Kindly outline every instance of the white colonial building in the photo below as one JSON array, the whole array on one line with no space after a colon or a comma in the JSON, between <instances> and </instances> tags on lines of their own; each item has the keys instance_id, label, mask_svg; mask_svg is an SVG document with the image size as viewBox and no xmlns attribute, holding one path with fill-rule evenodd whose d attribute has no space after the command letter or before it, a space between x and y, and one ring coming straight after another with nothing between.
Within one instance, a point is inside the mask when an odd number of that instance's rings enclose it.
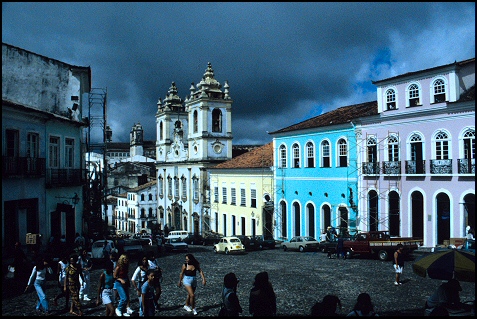
<instances>
[{"instance_id":1,"label":"white colonial building","mask_svg":"<svg viewBox=\"0 0 477 319\"><path fill-rule=\"evenodd\" d=\"M190 96L183 101L178 95L177 88L173 82L164 101L159 100L157 104L156 123L157 130L156 145L156 158L159 220L163 229L166 224L169 229L184 230L197 233L209 230L211 221L210 208L210 197L209 193L210 185L208 169L222 162L232 158L232 125L231 120L232 100L229 95L227 81L223 92L220 84L214 77L214 72L210 62L203 77L197 86L192 85L190 89Z\"/></svg>"}]
</instances>

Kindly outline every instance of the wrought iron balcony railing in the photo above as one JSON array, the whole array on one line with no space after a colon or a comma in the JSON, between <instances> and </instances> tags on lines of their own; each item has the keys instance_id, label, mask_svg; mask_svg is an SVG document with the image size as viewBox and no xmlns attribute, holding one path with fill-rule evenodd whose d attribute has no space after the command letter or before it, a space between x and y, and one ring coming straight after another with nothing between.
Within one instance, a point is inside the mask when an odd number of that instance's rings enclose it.
<instances>
[{"instance_id":1,"label":"wrought iron balcony railing","mask_svg":"<svg viewBox=\"0 0 477 319\"><path fill-rule=\"evenodd\" d=\"M83 169L47 169L46 180L46 187L52 188L50 187L71 186L77 186L85 184L87 180L86 178L87 174L87 170Z\"/></svg>"},{"instance_id":2,"label":"wrought iron balcony railing","mask_svg":"<svg viewBox=\"0 0 477 319\"><path fill-rule=\"evenodd\" d=\"M22 157L16 157L2 156L2 173L4 177L11 176L37 177L41 177L45 176L46 168L46 158Z\"/></svg>"},{"instance_id":3,"label":"wrought iron balcony railing","mask_svg":"<svg viewBox=\"0 0 477 319\"><path fill-rule=\"evenodd\" d=\"M367 175L375 174L379 174L380 172L380 166L379 162L363 162L362 164L362 168L363 174L369 174Z\"/></svg>"},{"instance_id":4,"label":"wrought iron balcony railing","mask_svg":"<svg viewBox=\"0 0 477 319\"><path fill-rule=\"evenodd\" d=\"M405 164L405 170L406 174L424 174L426 173L425 166L425 160L417 161L415 161L407 160Z\"/></svg>"},{"instance_id":5,"label":"wrought iron balcony railing","mask_svg":"<svg viewBox=\"0 0 477 319\"><path fill-rule=\"evenodd\" d=\"M475 158L470 158L472 159L458 159L458 173L461 174L471 174L475 175Z\"/></svg>"},{"instance_id":6,"label":"wrought iron balcony railing","mask_svg":"<svg viewBox=\"0 0 477 319\"><path fill-rule=\"evenodd\" d=\"M452 174L452 159L444 159L442 160L431 160L430 163L430 170L431 174Z\"/></svg>"},{"instance_id":7,"label":"wrought iron balcony railing","mask_svg":"<svg viewBox=\"0 0 477 319\"><path fill-rule=\"evenodd\" d=\"M386 174L401 174L401 161L385 161L387 162L383 162L383 173Z\"/></svg>"}]
</instances>

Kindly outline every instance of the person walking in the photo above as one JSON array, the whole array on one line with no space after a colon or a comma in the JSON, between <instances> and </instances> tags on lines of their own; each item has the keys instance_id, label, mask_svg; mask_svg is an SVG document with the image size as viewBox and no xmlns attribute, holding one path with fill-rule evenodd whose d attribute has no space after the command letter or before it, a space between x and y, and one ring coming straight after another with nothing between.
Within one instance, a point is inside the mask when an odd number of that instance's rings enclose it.
<instances>
[{"instance_id":1,"label":"person walking","mask_svg":"<svg viewBox=\"0 0 477 319\"><path fill-rule=\"evenodd\" d=\"M113 272L114 268L113 267L113 263L109 262L105 262L105 268L101 274L99 280L98 291L98 295L96 303L98 307L101 301L105 305L106 311L105 316L115 316L115 311L113 303L114 301L114 294L113 290L114 282Z\"/></svg>"},{"instance_id":2,"label":"person walking","mask_svg":"<svg viewBox=\"0 0 477 319\"><path fill-rule=\"evenodd\" d=\"M276 303L276 296L271 283L269 280L268 272L264 271L266 272L261 272L256 275L253 287L250 292L249 303L249 312L254 316L272 316L276 315L277 308Z\"/></svg>"},{"instance_id":3,"label":"person walking","mask_svg":"<svg viewBox=\"0 0 477 319\"><path fill-rule=\"evenodd\" d=\"M58 305L58 299L65 297L65 304L64 311L68 311L69 299L69 295L68 290L64 291L64 284L66 276L66 268L67 268L69 264L68 257L67 255L63 255L61 259L58 263L57 270L58 282L58 286L60 291L58 295L56 295L53 301L54 302L54 306L57 307Z\"/></svg>"},{"instance_id":4,"label":"person walking","mask_svg":"<svg viewBox=\"0 0 477 319\"><path fill-rule=\"evenodd\" d=\"M128 306L129 302L129 292L130 284L128 276L129 264L129 257L125 254L121 254L117 262L117 265L114 271L114 277L115 281L114 284L114 288L117 292L119 296L119 303L115 311L117 316L129 316L133 313L132 309Z\"/></svg>"},{"instance_id":5,"label":"person walking","mask_svg":"<svg viewBox=\"0 0 477 319\"><path fill-rule=\"evenodd\" d=\"M366 293L362 293L358 295L357 301L353 309L347 316L377 316L379 315L375 313L373 303L372 303L370 295Z\"/></svg>"},{"instance_id":6,"label":"person walking","mask_svg":"<svg viewBox=\"0 0 477 319\"><path fill-rule=\"evenodd\" d=\"M394 285L397 286L402 285L401 280L400 282L400 277L403 271L404 263L404 254L403 256L404 246L401 244L396 245L397 249L394 254L393 264L395 271L395 280Z\"/></svg>"},{"instance_id":7,"label":"person walking","mask_svg":"<svg viewBox=\"0 0 477 319\"><path fill-rule=\"evenodd\" d=\"M112 247L109 241L107 240L105 240L103 248L103 257L105 261L109 261L112 251Z\"/></svg>"},{"instance_id":8,"label":"person walking","mask_svg":"<svg viewBox=\"0 0 477 319\"><path fill-rule=\"evenodd\" d=\"M159 265L159 263L156 257L155 256L154 251L150 251L148 257L149 269L151 269L155 271L154 281L155 293L157 298L154 298L154 302L156 311L159 311L160 307L158 301L162 293L161 280L162 282L162 270Z\"/></svg>"},{"instance_id":9,"label":"person walking","mask_svg":"<svg viewBox=\"0 0 477 319\"><path fill-rule=\"evenodd\" d=\"M70 256L69 264L66 270L66 274L64 284L64 292L68 291L71 301L70 313L76 315L82 316L83 315L81 302L79 297L80 285L80 278L83 277L83 273L81 269L81 265L79 263L78 259L78 255L74 254L75 255ZM78 311L78 313L74 312L74 306ZM84 284L84 278L83 281Z\"/></svg>"},{"instance_id":10,"label":"person walking","mask_svg":"<svg viewBox=\"0 0 477 319\"><path fill-rule=\"evenodd\" d=\"M224 316L239 316L239 314L243 312L242 308L239 301L237 294L237 289L239 281L234 273L229 273L224 276L224 285L222 291L222 301L225 312Z\"/></svg>"},{"instance_id":11,"label":"person walking","mask_svg":"<svg viewBox=\"0 0 477 319\"><path fill-rule=\"evenodd\" d=\"M90 288L90 269L91 271L93 265L91 259L88 255L88 254L85 248L81 253L79 260L80 265L83 273L83 277L80 277L80 282L81 286L80 291L80 299L85 301L89 301L91 300L88 296L88 295ZM82 281L82 280L84 280L84 285Z\"/></svg>"},{"instance_id":12,"label":"person walking","mask_svg":"<svg viewBox=\"0 0 477 319\"><path fill-rule=\"evenodd\" d=\"M139 303L139 316L143 316L144 312L143 313L142 294L141 287L147 280L147 272L149 269L149 261L147 257L148 256L144 256L138 261L138 265L133 274L132 279L131 277L131 282L137 294Z\"/></svg>"},{"instance_id":13,"label":"person walking","mask_svg":"<svg viewBox=\"0 0 477 319\"><path fill-rule=\"evenodd\" d=\"M337 234L339 235L336 235L338 239L337 240L336 252L337 258L338 260L340 257L340 256L344 259L346 259L346 257L344 249L344 239L342 235L341 234Z\"/></svg>"},{"instance_id":14,"label":"person walking","mask_svg":"<svg viewBox=\"0 0 477 319\"><path fill-rule=\"evenodd\" d=\"M154 316L155 312L155 300L157 303L157 296L155 290L154 284L156 272L152 269L148 269L146 275L147 275L147 279L141 287L141 303L143 307L143 316Z\"/></svg>"},{"instance_id":15,"label":"person walking","mask_svg":"<svg viewBox=\"0 0 477 319\"><path fill-rule=\"evenodd\" d=\"M35 266L34 266L27 285L25 291L26 292L28 291L29 287L34 286L38 296L39 301L38 302L36 308L37 311L42 311L48 315L50 314L49 310L49 306L45 291L46 291L46 273L52 274L53 272L47 261L43 258L38 258Z\"/></svg>"},{"instance_id":16,"label":"person walking","mask_svg":"<svg viewBox=\"0 0 477 319\"><path fill-rule=\"evenodd\" d=\"M193 312L194 315L198 315L195 306L195 291L197 287L197 283L196 276L198 271L201 276L203 285L206 286L206 281L204 273L201 268L200 264L197 260L192 254L188 253L185 257L185 262L182 266L178 285L179 287L183 284L187 292L187 297L185 302L184 309L189 312Z\"/></svg>"}]
</instances>

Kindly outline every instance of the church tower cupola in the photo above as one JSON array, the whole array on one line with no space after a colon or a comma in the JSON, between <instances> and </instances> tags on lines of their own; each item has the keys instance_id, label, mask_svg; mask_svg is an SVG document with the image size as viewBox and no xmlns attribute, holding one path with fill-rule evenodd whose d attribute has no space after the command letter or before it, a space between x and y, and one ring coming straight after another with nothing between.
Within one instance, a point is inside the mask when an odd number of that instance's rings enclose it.
<instances>
[{"instance_id":1,"label":"church tower cupola","mask_svg":"<svg viewBox=\"0 0 477 319\"><path fill-rule=\"evenodd\" d=\"M142 125L138 122L137 124L133 125L133 126L130 132L130 152L131 156L140 155L142 156L144 152L143 151L144 139L143 129Z\"/></svg>"}]
</instances>

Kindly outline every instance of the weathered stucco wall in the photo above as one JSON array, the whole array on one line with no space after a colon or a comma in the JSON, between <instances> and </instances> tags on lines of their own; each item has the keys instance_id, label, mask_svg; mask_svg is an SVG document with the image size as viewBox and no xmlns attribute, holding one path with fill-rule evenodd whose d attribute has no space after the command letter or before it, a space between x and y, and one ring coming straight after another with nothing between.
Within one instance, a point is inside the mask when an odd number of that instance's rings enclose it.
<instances>
[{"instance_id":1,"label":"weathered stucco wall","mask_svg":"<svg viewBox=\"0 0 477 319\"><path fill-rule=\"evenodd\" d=\"M72 101L72 96L77 96L81 100L80 86L80 79L74 75L71 66L62 62L35 54L29 52L9 45L2 44L2 98L23 105L45 111L65 116L69 115L68 108L72 107L74 102L80 105L80 101Z\"/></svg>"}]
</instances>

